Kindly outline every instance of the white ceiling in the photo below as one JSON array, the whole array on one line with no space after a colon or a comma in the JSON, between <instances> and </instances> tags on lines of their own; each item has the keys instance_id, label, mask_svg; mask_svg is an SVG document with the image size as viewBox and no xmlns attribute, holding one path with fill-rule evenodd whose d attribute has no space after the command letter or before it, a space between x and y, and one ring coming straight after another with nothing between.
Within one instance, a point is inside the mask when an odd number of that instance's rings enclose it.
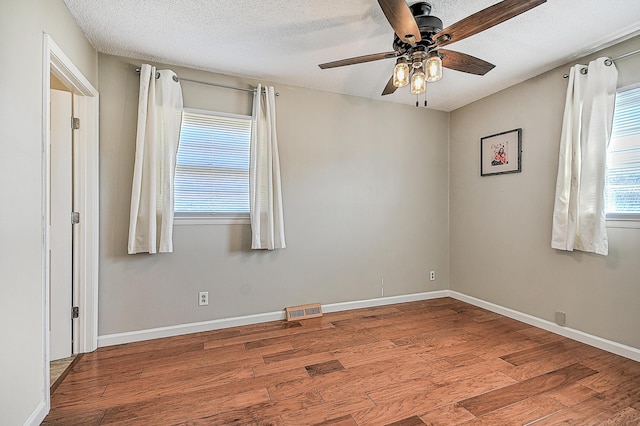
<instances>
[{"instance_id":1,"label":"white ceiling","mask_svg":"<svg viewBox=\"0 0 640 426\"><path fill-rule=\"evenodd\" d=\"M63 0L98 52L274 82L413 105L416 99L406 86L383 98L380 94L393 70L393 59L324 70L317 68L319 63L392 50L393 32L376 0L318 0L314 1L256 0ZM476 76L445 69L443 80L428 86L429 108L450 111L573 60L613 41L623 39L640 31L640 0L550 0L542 5L499 25L446 47L490 61L497 67L484 76ZM473 13L495 4L497 0L431 0L432 14L440 18L446 27Z\"/></svg>"}]
</instances>

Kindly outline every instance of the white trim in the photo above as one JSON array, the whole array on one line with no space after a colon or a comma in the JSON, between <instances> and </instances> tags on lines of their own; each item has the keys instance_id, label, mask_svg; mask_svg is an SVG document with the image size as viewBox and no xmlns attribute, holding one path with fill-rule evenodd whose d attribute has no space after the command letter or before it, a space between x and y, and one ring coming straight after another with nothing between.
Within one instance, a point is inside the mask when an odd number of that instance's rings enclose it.
<instances>
[{"instance_id":1,"label":"white trim","mask_svg":"<svg viewBox=\"0 0 640 426\"><path fill-rule=\"evenodd\" d=\"M76 207L80 213L81 221L77 228L79 234L77 251L79 284L76 296L82 319L75 323L80 326L78 334L78 345L73 347L80 352L90 352L97 348L98 307L99 223L99 166L98 162L99 154L99 111L98 92L48 34L43 33L42 87L43 93L42 118L42 177L43 191L42 206L42 301L43 345L44 399L42 412L46 415L50 409L50 357L49 312L50 262L49 258L50 244L50 228L48 219L50 214L50 92L51 86L50 75L53 74L76 95L83 97L82 106L84 122L81 127L82 131L75 135L82 140L77 152L77 161L74 165L74 172L81 187L78 192L80 198ZM39 418L40 407L30 418L35 420Z\"/></svg>"},{"instance_id":2,"label":"white trim","mask_svg":"<svg viewBox=\"0 0 640 426\"><path fill-rule=\"evenodd\" d=\"M273 312L228 318L149 329L98 336L98 346L101 347L180 335L191 333L202 332L226 328L286 319L285 310ZM378 306L445 297L449 295L447 290L420 293L372 299L347 302L341 302L322 305L322 309L325 313Z\"/></svg>"},{"instance_id":3,"label":"white trim","mask_svg":"<svg viewBox=\"0 0 640 426\"><path fill-rule=\"evenodd\" d=\"M322 309L325 313L373 307L416 301L448 297L448 290L441 290L439 291L427 292L385 297L380 298L355 301L332 303L333 304L322 305Z\"/></svg>"},{"instance_id":4,"label":"white trim","mask_svg":"<svg viewBox=\"0 0 640 426\"><path fill-rule=\"evenodd\" d=\"M77 183L80 187L78 192L80 196L76 207L80 214L80 224L76 225L79 235L78 243L79 275L79 284L77 301L81 316L78 348L79 352L91 352L97 348L98 307L99 219L99 93L80 71L58 46L49 35L44 33L43 87L43 151L44 155L43 164L45 202L43 221L45 229L44 254L48 252L49 248L48 215L50 196L49 191L50 157L49 148L50 139L49 106L50 72L60 79L76 95L83 97L77 111L82 119L81 129L76 135L82 142L78 144L76 170ZM48 322L48 288L49 278L47 274L45 281L47 296L45 316ZM45 272L49 270L47 255Z\"/></svg>"},{"instance_id":5,"label":"white trim","mask_svg":"<svg viewBox=\"0 0 640 426\"><path fill-rule=\"evenodd\" d=\"M49 410L47 406L49 405L44 402L40 402L34 411L24 423L25 426L37 426L41 424L44 420Z\"/></svg>"},{"instance_id":6,"label":"white trim","mask_svg":"<svg viewBox=\"0 0 640 426\"><path fill-rule=\"evenodd\" d=\"M80 214L80 223L75 225L78 236L78 244L75 250L78 257L78 287L74 295L76 304L80 310L80 317L78 335L78 352L90 352L97 349L98 319L98 278L99 206L98 147L99 95L93 97L87 96L80 96L80 102L75 102L78 98L74 96L74 114L80 118L82 124L79 130L75 130L77 139L83 142L77 144L77 179L73 186L78 187L78 202L75 208Z\"/></svg>"},{"instance_id":7,"label":"white trim","mask_svg":"<svg viewBox=\"0 0 640 426\"><path fill-rule=\"evenodd\" d=\"M185 213L182 213L179 217L177 212L174 216L174 225L178 226L191 225L250 225L250 219L247 213L245 217L217 217L213 215L189 216Z\"/></svg>"},{"instance_id":8,"label":"white trim","mask_svg":"<svg viewBox=\"0 0 640 426\"><path fill-rule=\"evenodd\" d=\"M127 332L98 336L98 346L102 347L121 344L175 336L193 333L209 331L239 326L255 324L286 319L285 312L283 311L273 312L221 319L163 327Z\"/></svg>"},{"instance_id":9,"label":"white trim","mask_svg":"<svg viewBox=\"0 0 640 426\"><path fill-rule=\"evenodd\" d=\"M640 216L636 219L627 219L623 220L619 219L612 219L606 218L606 227L609 228L637 229L640 229Z\"/></svg>"},{"instance_id":10,"label":"white trim","mask_svg":"<svg viewBox=\"0 0 640 426\"><path fill-rule=\"evenodd\" d=\"M82 73L64 53L48 34L44 33L45 45L48 54L49 63L44 64L47 73L51 72L65 84L70 88L73 93L80 94L85 96L98 97L98 92Z\"/></svg>"},{"instance_id":11,"label":"white trim","mask_svg":"<svg viewBox=\"0 0 640 426\"><path fill-rule=\"evenodd\" d=\"M231 118L251 120L253 117L252 115L240 114L221 112L213 110L200 109L192 108L183 108L184 112L203 115L224 117L227 118Z\"/></svg>"},{"instance_id":12,"label":"white trim","mask_svg":"<svg viewBox=\"0 0 640 426\"><path fill-rule=\"evenodd\" d=\"M44 401L41 402L27 422L31 421L40 410L40 405L44 404L44 415L48 414L50 410L50 354L49 305L50 259L49 255L50 247L50 228L48 219L50 214L50 100L51 46L53 42L49 36L45 34L43 40L42 85L43 95L42 118L43 127L42 132L42 193L41 219L42 227L42 299L43 345L42 351L43 371L43 381L44 385L43 394Z\"/></svg>"},{"instance_id":13,"label":"white trim","mask_svg":"<svg viewBox=\"0 0 640 426\"><path fill-rule=\"evenodd\" d=\"M640 362L640 349L632 347L596 336L572 328L560 326L555 323L524 313L454 291L449 290L449 296L453 298L488 310L525 323L551 332L586 344L621 356Z\"/></svg>"},{"instance_id":14,"label":"white trim","mask_svg":"<svg viewBox=\"0 0 640 426\"><path fill-rule=\"evenodd\" d=\"M322 311L326 313L388 305L416 301L450 297L551 332L636 361L640 361L640 349L598 337L578 330L560 326L552 322L527 314L451 290L439 290L435 291L354 301L332 303L322 305ZM284 311L280 311L194 323L106 335L98 337L98 346L101 347L200 332L287 319Z\"/></svg>"}]
</instances>

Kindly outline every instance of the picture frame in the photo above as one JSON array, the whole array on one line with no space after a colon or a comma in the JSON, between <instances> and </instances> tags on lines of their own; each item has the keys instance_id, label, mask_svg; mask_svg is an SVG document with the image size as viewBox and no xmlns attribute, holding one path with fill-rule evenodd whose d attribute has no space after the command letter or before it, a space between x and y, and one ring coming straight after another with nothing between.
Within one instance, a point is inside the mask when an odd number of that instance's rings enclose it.
<instances>
[{"instance_id":1,"label":"picture frame","mask_svg":"<svg viewBox=\"0 0 640 426\"><path fill-rule=\"evenodd\" d=\"M522 127L480 138L480 172L481 176L485 176L515 173L521 173L522 147Z\"/></svg>"}]
</instances>

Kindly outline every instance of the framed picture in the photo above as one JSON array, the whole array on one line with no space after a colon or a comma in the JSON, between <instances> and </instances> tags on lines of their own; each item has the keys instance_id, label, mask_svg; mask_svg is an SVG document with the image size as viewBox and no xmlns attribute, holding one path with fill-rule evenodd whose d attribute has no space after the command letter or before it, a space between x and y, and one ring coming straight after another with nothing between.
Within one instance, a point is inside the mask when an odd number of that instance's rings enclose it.
<instances>
[{"instance_id":1,"label":"framed picture","mask_svg":"<svg viewBox=\"0 0 640 426\"><path fill-rule=\"evenodd\" d=\"M480 155L481 162L480 166L481 176L512 173L521 173L522 133L522 129L518 128L489 136L482 137L480 146L481 150Z\"/></svg>"}]
</instances>

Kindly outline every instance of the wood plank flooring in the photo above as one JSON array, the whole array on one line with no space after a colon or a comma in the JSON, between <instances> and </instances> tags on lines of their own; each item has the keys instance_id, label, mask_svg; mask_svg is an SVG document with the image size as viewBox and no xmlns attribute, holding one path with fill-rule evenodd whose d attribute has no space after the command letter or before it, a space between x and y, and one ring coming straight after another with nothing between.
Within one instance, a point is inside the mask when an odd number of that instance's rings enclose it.
<instances>
[{"instance_id":1,"label":"wood plank flooring","mask_svg":"<svg viewBox=\"0 0 640 426\"><path fill-rule=\"evenodd\" d=\"M280 321L103 348L83 356L52 395L50 412L43 425L385 425L404 426L473 424L502 425L554 425L559 424L640 425L640 364L450 298L446 298L327 314L319 318L287 323Z\"/></svg>"},{"instance_id":2,"label":"wood plank flooring","mask_svg":"<svg viewBox=\"0 0 640 426\"><path fill-rule=\"evenodd\" d=\"M66 376L70 371L72 366L76 364L81 358L83 354L79 354L77 355L73 355L70 357L53 361L50 362L50 392L53 393L59 384L63 381Z\"/></svg>"}]
</instances>

